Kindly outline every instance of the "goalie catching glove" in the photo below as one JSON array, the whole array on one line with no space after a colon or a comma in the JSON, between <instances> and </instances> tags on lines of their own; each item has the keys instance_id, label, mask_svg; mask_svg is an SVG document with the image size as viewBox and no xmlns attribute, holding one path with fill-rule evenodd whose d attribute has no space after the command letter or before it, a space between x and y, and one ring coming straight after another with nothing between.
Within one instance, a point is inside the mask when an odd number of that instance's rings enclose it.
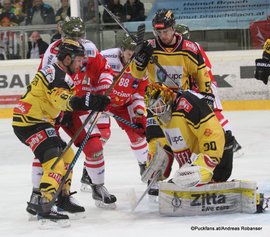
<instances>
[{"instance_id":1,"label":"goalie catching glove","mask_svg":"<svg viewBox=\"0 0 270 237\"><path fill-rule=\"evenodd\" d=\"M73 110L87 110L100 111L104 111L110 102L110 101L109 97L103 95L97 94L92 94L89 92L87 92L85 96L80 97L74 96L70 98L70 104Z\"/></svg>"},{"instance_id":2,"label":"goalie catching glove","mask_svg":"<svg viewBox=\"0 0 270 237\"><path fill-rule=\"evenodd\" d=\"M192 153L190 159L192 163L192 165L186 164L176 171L172 180L175 184L183 188L195 187L196 185L209 183L212 179L213 173L213 171L218 164L218 162L212 159L207 155L202 153L198 154Z\"/></svg>"}]
</instances>

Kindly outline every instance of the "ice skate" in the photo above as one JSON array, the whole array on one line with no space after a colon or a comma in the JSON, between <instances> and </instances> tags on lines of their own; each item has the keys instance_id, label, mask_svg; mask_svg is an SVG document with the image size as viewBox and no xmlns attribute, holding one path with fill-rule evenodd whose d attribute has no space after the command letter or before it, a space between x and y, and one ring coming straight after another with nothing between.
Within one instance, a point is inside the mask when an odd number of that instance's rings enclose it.
<instances>
[{"instance_id":1,"label":"ice skate","mask_svg":"<svg viewBox=\"0 0 270 237\"><path fill-rule=\"evenodd\" d=\"M91 183L91 179L88 174L86 169L84 166L82 175L81 180L81 186L80 190L83 192L87 192L91 193L92 191L92 189L90 185Z\"/></svg>"},{"instance_id":2,"label":"ice skate","mask_svg":"<svg viewBox=\"0 0 270 237\"><path fill-rule=\"evenodd\" d=\"M60 227L62 228L71 226L70 225L69 215L62 214L58 212L56 207L54 205L49 212L43 213L45 212L39 213L37 213L37 218L39 223L39 227L42 229L48 229ZM44 197L41 197L39 203L40 205L47 203L48 201L49 200Z\"/></svg>"},{"instance_id":3,"label":"ice skate","mask_svg":"<svg viewBox=\"0 0 270 237\"><path fill-rule=\"evenodd\" d=\"M159 185L158 183L154 183L150 189L148 191L149 200L154 201L152 202L156 202L158 201L159 189ZM148 183L149 185L149 182Z\"/></svg>"},{"instance_id":4,"label":"ice skate","mask_svg":"<svg viewBox=\"0 0 270 237\"><path fill-rule=\"evenodd\" d=\"M144 172L146 168L146 164L144 163L139 163L140 173L141 177Z\"/></svg>"},{"instance_id":5,"label":"ice skate","mask_svg":"<svg viewBox=\"0 0 270 237\"><path fill-rule=\"evenodd\" d=\"M234 139L233 152L234 153L233 156L234 158L238 158L244 155L244 153L242 147L237 141L238 140Z\"/></svg>"},{"instance_id":6,"label":"ice skate","mask_svg":"<svg viewBox=\"0 0 270 237\"><path fill-rule=\"evenodd\" d=\"M39 204L41 196L41 193L37 190L33 190L31 195L30 200L29 202L33 204ZM37 219L37 214L36 210L33 209L29 207L29 206L28 204L26 210L28 213L28 220L31 221L36 221Z\"/></svg>"},{"instance_id":7,"label":"ice skate","mask_svg":"<svg viewBox=\"0 0 270 237\"><path fill-rule=\"evenodd\" d=\"M59 195L57 202L56 200L57 211L62 212L66 214L71 218L69 219L81 219L86 217L85 213L85 209L84 207L79 205L77 201L72 195L76 193L77 192L73 192L69 194L67 194Z\"/></svg>"},{"instance_id":8,"label":"ice skate","mask_svg":"<svg viewBox=\"0 0 270 237\"><path fill-rule=\"evenodd\" d=\"M92 192L92 196L95 201L95 205L100 208L109 209L114 209L116 208L116 204L115 203L117 200L115 196L109 193L104 184L98 184L100 185L92 184L91 183Z\"/></svg>"}]
</instances>

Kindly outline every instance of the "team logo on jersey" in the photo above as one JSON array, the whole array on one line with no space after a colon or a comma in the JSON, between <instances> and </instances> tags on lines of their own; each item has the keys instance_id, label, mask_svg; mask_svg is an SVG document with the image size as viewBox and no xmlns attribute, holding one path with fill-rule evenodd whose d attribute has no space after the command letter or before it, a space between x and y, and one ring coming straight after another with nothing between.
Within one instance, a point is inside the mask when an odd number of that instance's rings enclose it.
<instances>
[{"instance_id":1,"label":"team logo on jersey","mask_svg":"<svg viewBox=\"0 0 270 237\"><path fill-rule=\"evenodd\" d=\"M188 113L190 112L193 107L187 100L185 100L187 99L182 97L178 103L176 110L182 110L182 109Z\"/></svg>"},{"instance_id":2,"label":"team logo on jersey","mask_svg":"<svg viewBox=\"0 0 270 237\"><path fill-rule=\"evenodd\" d=\"M86 51L87 57L96 57L96 50L92 49L87 49Z\"/></svg>"},{"instance_id":3,"label":"team logo on jersey","mask_svg":"<svg viewBox=\"0 0 270 237\"><path fill-rule=\"evenodd\" d=\"M177 84L179 88L180 86L181 88L181 82L183 71L183 67L181 66L163 66L167 73L167 75L162 71L158 68L156 66L156 77L158 82L161 82L170 87L171 84Z\"/></svg>"},{"instance_id":4,"label":"team logo on jersey","mask_svg":"<svg viewBox=\"0 0 270 237\"><path fill-rule=\"evenodd\" d=\"M29 145L32 150L32 151L36 151L35 150L39 145L40 144L47 138L47 135L43 129L42 131L40 131L36 133L29 137L26 141L27 145L28 143Z\"/></svg>"},{"instance_id":5,"label":"team logo on jersey","mask_svg":"<svg viewBox=\"0 0 270 237\"><path fill-rule=\"evenodd\" d=\"M185 50L191 51L196 54L198 54L199 49L198 48L196 44L190 41L184 40L182 49Z\"/></svg>"},{"instance_id":6,"label":"team logo on jersey","mask_svg":"<svg viewBox=\"0 0 270 237\"><path fill-rule=\"evenodd\" d=\"M121 66L118 64L112 64L110 65L113 70L114 71L120 72L119 71L121 70Z\"/></svg>"},{"instance_id":7,"label":"team logo on jersey","mask_svg":"<svg viewBox=\"0 0 270 237\"><path fill-rule=\"evenodd\" d=\"M166 128L164 129L164 133L166 137L166 138L173 150L181 150L187 147L186 141L185 140L181 132L178 128Z\"/></svg>"},{"instance_id":8,"label":"team logo on jersey","mask_svg":"<svg viewBox=\"0 0 270 237\"><path fill-rule=\"evenodd\" d=\"M174 152L174 157L177 161L180 167L181 167L187 164L191 165L192 163L191 158L190 160L191 154L191 153L190 149L186 149L178 152Z\"/></svg>"},{"instance_id":9,"label":"team logo on jersey","mask_svg":"<svg viewBox=\"0 0 270 237\"><path fill-rule=\"evenodd\" d=\"M57 136L56 132L54 128L47 128L46 130L45 128L46 134L47 132L48 137L56 137Z\"/></svg>"},{"instance_id":10,"label":"team logo on jersey","mask_svg":"<svg viewBox=\"0 0 270 237\"><path fill-rule=\"evenodd\" d=\"M55 69L50 65L45 67L41 70L43 72L45 76L47 81L50 83L54 80Z\"/></svg>"},{"instance_id":11,"label":"team logo on jersey","mask_svg":"<svg viewBox=\"0 0 270 237\"><path fill-rule=\"evenodd\" d=\"M26 114L28 113L32 106L31 104L21 101L19 101L19 102L14 109L14 111L15 113Z\"/></svg>"},{"instance_id":12,"label":"team logo on jersey","mask_svg":"<svg viewBox=\"0 0 270 237\"><path fill-rule=\"evenodd\" d=\"M206 130L205 128L204 135L208 137L209 136L214 132L210 129L208 127Z\"/></svg>"}]
</instances>

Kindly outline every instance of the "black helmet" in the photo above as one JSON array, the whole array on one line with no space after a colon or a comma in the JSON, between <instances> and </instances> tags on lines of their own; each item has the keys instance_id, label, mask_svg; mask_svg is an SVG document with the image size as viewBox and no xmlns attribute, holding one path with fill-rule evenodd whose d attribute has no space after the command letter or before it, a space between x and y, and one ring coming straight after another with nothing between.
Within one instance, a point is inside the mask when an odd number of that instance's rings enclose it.
<instances>
[{"instance_id":1,"label":"black helmet","mask_svg":"<svg viewBox=\"0 0 270 237\"><path fill-rule=\"evenodd\" d=\"M181 24L177 24L175 28L175 31L180 34L186 39L189 39L190 37L190 31L188 26Z\"/></svg>"},{"instance_id":2,"label":"black helmet","mask_svg":"<svg viewBox=\"0 0 270 237\"><path fill-rule=\"evenodd\" d=\"M66 38L83 38L85 34L85 25L80 17L67 17L64 22L62 28L63 36Z\"/></svg>"},{"instance_id":3,"label":"black helmet","mask_svg":"<svg viewBox=\"0 0 270 237\"><path fill-rule=\"evenodd\" d=\"M126 49L130 50L135 51L136 46L137 46L136 42L134 42L134 40L130 37L132 36L128 36L126 35L122 41L121 43L121 47L124 51Z\"/></svg>"},{"instance_id":4,"label":"black helmet","mask_svg":"<svg viewBox=\"0 0 270 237\"><path fill-rule=\"evenodd\" d=\"M163 29L174 26L175 24L175 18L173 13L172 10L165 9L161 9L157 11L152 21L152 25L155 30Z\"/></svg>"},{"instance_id":5,"label":"black helmet","mask_svg":"<svg viewBox=\"0 0 270 237\"><path fill-rule=\"evenodd\" d=\"M85 50L82 44L81 44L77 41L76 41L69 39L64 39L62 43L61 43L59 47L59 51L57 55L58 60L63 61L66 56L68 55L73 59L77 56L85 56Z\"/></svg>"}]
</instances>

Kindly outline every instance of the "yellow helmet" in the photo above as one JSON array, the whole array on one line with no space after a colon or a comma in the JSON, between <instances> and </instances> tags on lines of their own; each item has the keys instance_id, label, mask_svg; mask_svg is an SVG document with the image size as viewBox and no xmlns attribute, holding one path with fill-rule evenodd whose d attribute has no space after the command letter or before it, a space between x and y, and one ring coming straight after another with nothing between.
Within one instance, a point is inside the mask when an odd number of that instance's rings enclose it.
<instances>
[{"instance_id":1,"label":"yellow helmet","mask_svg":"<svg viewBox=\"0 0 270 237\"><path fill-rule=\"evenodd\" d=\"M171 110L173 102L174 102L175 94L172 90L163 84L159 83L153 83L149 85L148 85L146 89L145 96L145 103L147 108L153 115L157 116L159 121L163 124L167 124L171 118Z\"/></svg>"}]
</instances>

